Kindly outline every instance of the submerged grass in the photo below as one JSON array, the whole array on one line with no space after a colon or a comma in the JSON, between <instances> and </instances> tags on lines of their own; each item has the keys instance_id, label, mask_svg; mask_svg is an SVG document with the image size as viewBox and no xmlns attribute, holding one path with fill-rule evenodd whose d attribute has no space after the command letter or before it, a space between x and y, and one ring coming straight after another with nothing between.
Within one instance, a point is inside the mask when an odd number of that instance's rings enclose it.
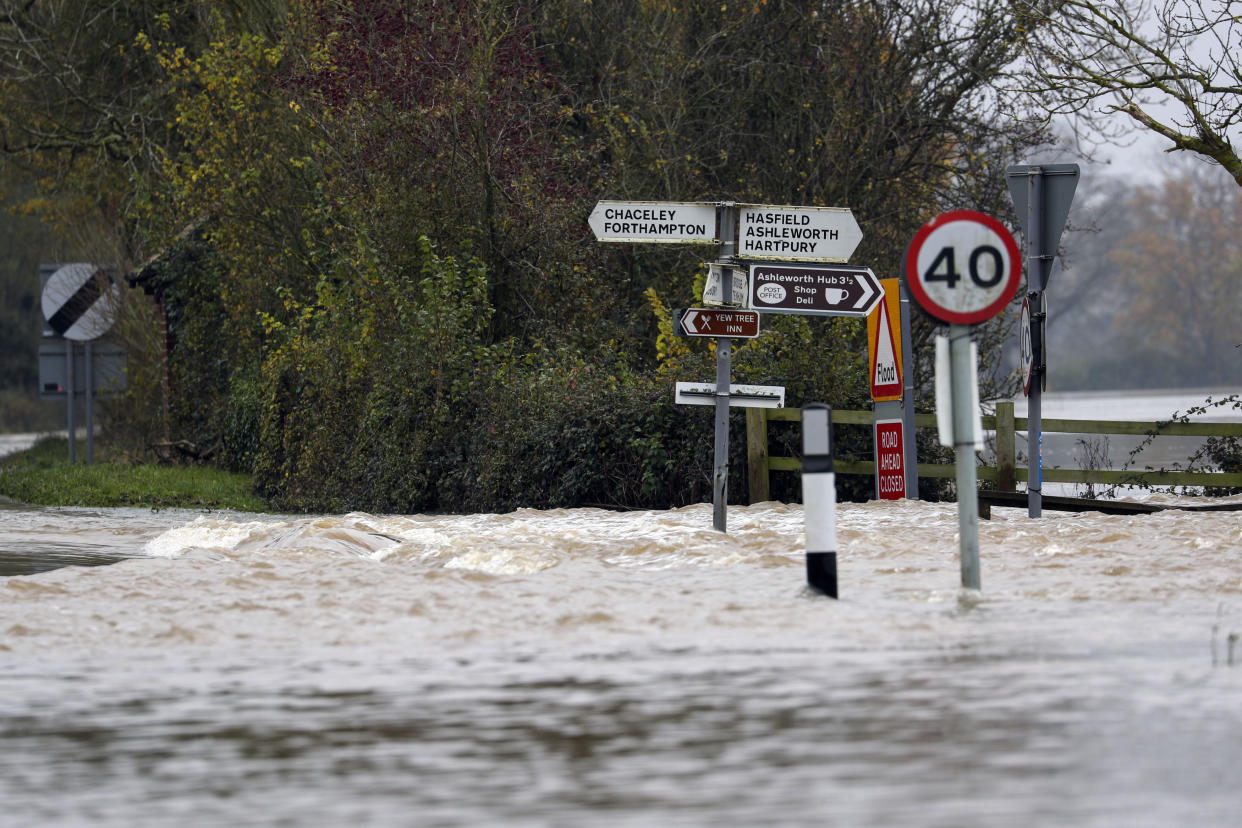
<instances>
[{"instance_id":1,"label":"submerged grass","mask_svg":"<svg viewBox=\"0 0 1242 828\"><path fill-rule=\"evenodd\" d=\"M253 492L251 476L205 467L177 467L104 462L87 465L79 461L85 456L84 444L79 440L77 451L78 463L71 466L68 461L68 442L66 438L48 438L37 443L30 449L0 458L0 495L31 505L103 507L132 506L159 508L224 509L252 512L273 511L268 503Z\"/></svg>"}]
</instances>

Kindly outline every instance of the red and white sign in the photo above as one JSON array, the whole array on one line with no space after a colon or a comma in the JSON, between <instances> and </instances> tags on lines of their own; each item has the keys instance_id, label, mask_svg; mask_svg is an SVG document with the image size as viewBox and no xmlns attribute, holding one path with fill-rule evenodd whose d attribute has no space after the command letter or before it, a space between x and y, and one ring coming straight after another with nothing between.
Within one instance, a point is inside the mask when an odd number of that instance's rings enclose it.
<instances>
[{"instance_id":1,"label":"red and white sign","mask_svg":"<svg viewBox=\"0 0 1242 828\"><path fill-rule=\"evenodd\" d=\"M756 338L759 333L759 313L751 310L732 310L687 308L680 320L680 325L686 336L700 336L746 338Z\"/></svg>"},{"instance_id":2,"label":"red and white sign","mask_svg":"<svg viewBox=\"0 0 1242 828\"><path fill-rule=\"evenodd\" d=\"M903 273L910 294L927 313L944 322L969 325L983 322L999 313L1015 295L1021 278L1021 262L1018 246L1012 234L995 218L974 211L960 210L942 214L920 228L906 251Z\"/></svg>"},{"instance_id":3,"label":"red and white sign","mask_svg":"<svg viewBox=\"0 0 1242 828\"><path fill-rule=\"evenodd\" d=\"M1029 397L1034 364L1029 298L1024 298L1021 308L1020 317L1020 357L1024 395Z\"/></svg>"},{"instance_id":4,"label":"red and white sign","mask_svg":"<svg viewBox=\"0 0 1242 828\"><path fill-rule=\"evenodd\" d=\"M874 425L877 484L877 492L880 499L894 500L906 498L905 459L903 441L903 422L899 419L877 421Z\"/></svg>"},{"instance_id":5,"label":"red and white sign","mask_svg":"<svg viewBox=\"0 0 1242 828\"><path fill-rule=\"evenodd\" d=\"M880 281L885 297L867 318L871 398L876 401L901 399L903 394L903 378L901 366L900 335L899 327L900 315L898 279L886 279Z\"/></svg>"}]
</instances>

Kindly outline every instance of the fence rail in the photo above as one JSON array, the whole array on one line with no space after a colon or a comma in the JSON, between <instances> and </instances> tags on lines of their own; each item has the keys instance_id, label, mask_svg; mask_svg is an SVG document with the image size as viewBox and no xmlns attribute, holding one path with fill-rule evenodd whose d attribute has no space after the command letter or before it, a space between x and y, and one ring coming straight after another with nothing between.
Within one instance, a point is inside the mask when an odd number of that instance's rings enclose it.
<instances>
[{"instance_id":1,"label":"fence rail","mask_svg":"<svg viewBox=\"0 0 1242 828\"><path fill-rule=\"evenodd\" d=\"M1089 484L1242 487L1242 473L1224 472L1155 471L1053 468L1044 467L1044 482ZM1242 438L1242 422L1147 422L1043 418L1041 424L1043 433L1225 437ZM799 472L802 463L797 457L770 456L767 423L774 421L799 422L802 416L799 409L751 409L746 410L748 455L749 499L753 503L769 499L769 474L775 471ZM977 466L977 479L994 482L997 490L1014 491L1016 481L1025 480L1029 469L1016 465L1016 434L1029 428L1029 418L1015 418L1013 402L997 403L996 414L982 416L983 429L996 431L996 464ZM832 423L870 426L874 419L871 411L833 409ZM956 465L951 463L917 463L919 477L952 478L956 477ZM874 461L838 461L834 465L837 474L875 475ZM916 428L937 428L936 414L915 414Z\"/></svg>"}]
</instances>

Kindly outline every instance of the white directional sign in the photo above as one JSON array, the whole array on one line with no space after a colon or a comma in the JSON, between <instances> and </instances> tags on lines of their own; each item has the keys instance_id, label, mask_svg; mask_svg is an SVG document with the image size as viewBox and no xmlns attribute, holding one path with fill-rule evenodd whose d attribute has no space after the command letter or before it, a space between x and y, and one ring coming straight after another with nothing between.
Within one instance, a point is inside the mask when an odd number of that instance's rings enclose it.
<instances>
[{"instance_id":1,"label":"white directional sign","mask_svg":"<svg viewBox=\"0 0 1242 828\"><path fill-rule=\"evenodd\" d=\"M1010 232L994 218L974 211L959 210L942 214L920 228L906 251L903 272L910 294L927 313L944 322L967 325L985 321L1000 312L1016 294L1021 275L1021 262L1016 242Z\"/></svg>"},{"instance_id":2,"label":"white directional sign","mask_svg":"<svg viewBox=\"0 0 1242 828\"><path fill-rule=\"evenodd\" d=\"M728 404L733 407L784 408L785 387L730 384ZM675 400L676 404L707 405L716 405L716 386L712 383L677 382L676 387Z\"/></svg>"},{"instance_id":3,"label":"white directional sign","mask_svg":"<svg viewBox=\"0 0 1242 828\"><path fill-rule=\"evenodd\" d=\"M587 220L598 241L609 242L671 243L692 243L717 244L717 205L713 203L683 202L599 201Z\"/></svg>"},{"instance_id":4,"label":"white directional sign","mask_svg":"<svg viewBox=\"0 0 1242 828\"><path fill-rule=\"evenodd\" d=\"M862 239L862 231L848 208L759 205L740 205L738 221L738 257L742 259L770 259L802 261L847 262Z\"/></svg>"},{"instance_id":5,"label":"white directional sign","mask_svg":"<svg viewBox=\"0 0 1242 828\"><path fill-rule=\"evenodd\" d=\"M96 339L108 331L115 320L121 298L121 290L108 273L94 264L76 263L60 267L49 278L42 292L41 307L44 317L55 332L72 341L86 342Z\"/></svg>"}]
</instances>

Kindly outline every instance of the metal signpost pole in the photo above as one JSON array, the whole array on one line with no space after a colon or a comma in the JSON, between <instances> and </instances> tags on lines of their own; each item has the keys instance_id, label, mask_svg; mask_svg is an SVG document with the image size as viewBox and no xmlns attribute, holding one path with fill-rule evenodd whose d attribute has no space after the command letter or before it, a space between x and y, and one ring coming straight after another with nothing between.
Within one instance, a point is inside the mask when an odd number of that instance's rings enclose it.
<instances>
[{"instance_id":1,"label":"metal signpost pole","mask_svg":"<svg viewBox=\"0 0 1242 828\"><path fill-rule=\"evenodd\" d=\"M719 532L727 532L728 451L729 447L729 402L731 367L731 338L721 337L715 339L717 350L714 449L713 496L713 527ZM718 259L726 262L735 252L735 206L726 204L719 207L720 244ZM734 303L732 271L726 268L721 279L722 300L727 304Z\"/></svg>"},{"instance_id":2,"label":"metal signpost pole","mask_svg":"<svg viewBox=\"0 0 1242 828\"><path fill-rule=\"evenodd\" d=\"M980 590L976 451L982 447L977 381L977 352L971 337L971 326L987 321L1006 308L1017 292L1022 268L1019 248L1010 231L992 217L973 211L958 210L942 214L919 229L907 249L902 269L907 290L930 316L950 325L949 339L937 338L936 375L937 410L941 443L953 446L955 454L959 526L961 581L964 588Z\"/></svg>"},{"instance_id":3,"label":"metal signpost pole","mask_svg":"<svg viewBox=\"0 0 1242 828\"><path fill-rule=\"evenodd\" d=\"M1067 221L1080 173L1078 164L1044 164L1040 165L1010 165L1005 172L1019 223L1024 222L1027 250L1027 301L1030 335L1029 340L1031 355L1029 374L1024 377L1028 398L1028 515L1033 518L1042 516L1042 414L1041 397L1047 378L1046 339L1046 307L1045 296L1059 240Z\"/></svg>"},{"instance_id":4,"label":"metal signpost pole","mask_svg":"<svg viewBox=\"0 0 1242 828\"><path fill-rule=\"evenodd\" d=\"M1042 170L1033 165L1028 171L1027 260L1028 298L1031 306L1032 320L1031 326L1033 363L1028 404L1028 517L1039 518L1042 512L1042 442L1041 401L1042 372L1040 368L1043 344L1041 327L1035 319L1042 305L1042 268L1040 255L1042 251Z\"/></svg>"},{"instance_id":5,"label":"metal signpost pole","mask_svg":"<svg viewBox=\"0 0 1242 828\"><path fill-rule=\"evenodd\" d=\"M977 412L972 409L974 398L973 386L976 369L971 346L971 329L970 325L952 324L950 328L950 350L953 430L958 498L961 578L963 587L981 590L978 532L977 473L975 463L976 439L974 419Z\"/></svg>"},{"instance_id":6,"label":"metal signpost pole","mask_svg":"<svg viewBox=\"0 0 1242 828\"><path fill-rule=\"evenodd\" d=\"M714 450L713 499L713 527L718 531L727 532L727 500L729 421L729 393L731 362L731 338L717 338L716 343L717 351Z\"/></svg>"},{"instance_id":7,"label":"metal signpost pole","mask_svg":"<svg viewBox=\"0 0 1242 828\"><path fill-rule=\"evenodd\" d=\"M93 371L94 354L91 342L87 341L84 345L85 386L84 390L85 410L86 445L86 464L90 465L94 463L93 440L94 425L93 408L93 386L94 382Z\"/></svg>"},{"instance_id":8,"label":"metal signpost pole","mask_svg":"<svg viewBox=\"0 0 1242 828\"><path fill-rule=\"evenodd\" d=\"M903 449L905 453L906 496L910 499L918 499L917 449L914 400L914 385L913 355L910 310L910 298L904 280L900 285L899 301L900 315L901 344L903 356L903 394L902 398L903 418Z\"/></svg>"},{"instance_id":9,"label":"metal signpost pole","mask_svg":"<svg viewBox=\"0 0 1242 828\"><path fill-rule=\"evenodd\" d=\"M76 463L76 381L74 361L75 342L86 342L84 371L87 426L87 463L93 459L93 354L90 342L105 334L113 324L121 299L121 289L109 271L88 263L75 263L56 268L44 283L41 298L41 308L48 328L65 339L67 376L65 383L68 409L69 459L71 464Z\"/></svg>"},{"instance_id":10,"label":"metal signpost pole","mask_svg":"<svg viewBox=\"0 0 1242 828\"><path fill-rule=\"evenodd\" d=\"M72 340L65 339L67 375L65 384L67 401L67 422L69 442L69 463L72 465L76 463L76 418L75 403L76 399L74 353L76 345Z\"/></svg>"}]
</instances>

